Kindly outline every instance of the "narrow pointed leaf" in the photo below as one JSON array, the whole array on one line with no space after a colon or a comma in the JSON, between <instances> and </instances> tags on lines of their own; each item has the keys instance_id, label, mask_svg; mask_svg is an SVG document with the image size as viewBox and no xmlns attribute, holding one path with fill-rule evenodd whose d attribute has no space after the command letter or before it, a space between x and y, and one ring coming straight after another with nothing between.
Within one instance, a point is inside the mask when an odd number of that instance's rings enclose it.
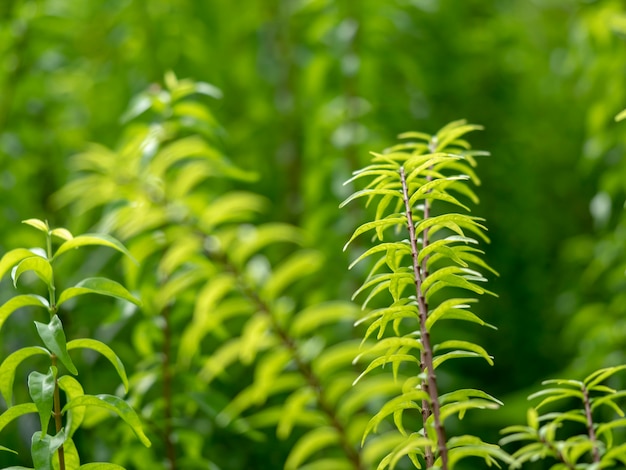
<instances>
[{"instance_id":1,"label":"narrow pointed leaf","mask_svg":"<svg viewBox=\"0 0 626 470\"><path fill-rule=\"evenodd\" d=\"M386 229L387 228L399 225L404 226L406 223L406 219L403 215L402 217L389 217L384 219L366 223L357 228L357 229L352 236L344 246L344 252L351 242L360 235L370 230L378 228Z\"/></svg>"},{"instance_id":2,"label":"narrow pointed leaf","mask_svg":"<svg viewBox=\"0 0 626 470\"><path fill-rule=\"evenodd\" d=\"M125 368L121 360L109 346L102 342L94 339L86 338L73 340L67 343L67 350L70 351L74 349L80 349L78 348L89 349L98 352L108 359L114 367L123 383L126 392L128 392L128 379L125 370Z\"/></svg>"},{"instance_id":3,"label":"narrow pointed leaf","mask_svg":"<svg viewBox=\"0 0 626 470\"><path fill-rule=\"evenodd\" d=\"M103 234L83 234L66 241L60 245L53 257L53 261L55 259L64 253L77 248L85 246L103 246L112 248L126 255L133 260L132 256L120 241L109 235Z\"/></svg>"},{"instance_id":4,"label":"narrow pointed leaf","mask_svg":"<svg viewBox=\"0 0 626 470\"><path fill-rule=\"evenodd\" d=\"M58 379L59 388L65 392L66 398L66 402L68 402L79 396L85 395L83 389L80 383L70 375L64 375ZM66 413L67 418L65 428L66 437L71 438L75 432L82 423L85 415L85 407L78 407L70 410Z\"/></svg>"},{"instance_id":5,"label":"narrow pointed leaf","mask_svg":"<svg viewBox=\"0 0 626 470\"><path fill-rule=\"evenodd\" d=\"M113 412L120 416L133 430L141 442L147 447L151 447L151 442L145 434L140 419L136 413L125 401L118 397L111 395L102 394L97 396L89 395L78 396L67 403L63 409L64 412L77 407L93 406L103 408Z\"/></svg>"},{"instance_id":6,"label":"narrow pointed leaf","mask_svg":"<svg viewBox=\"0 0 626 470\"><path fill-rule=\"evenodd\" d=\"M10 299L0 307L0 330L4 323L10 315L20 308L28 306L34 306L43 307L47 309L49 308L49 302L44 298L35 294L25 294L16 296Z\"/></svg>"},{"instance_id":7,"label":"narrow pointed leaf","mask_svg":"<svg viewBox=\"0 0 626 470\"><path fill-rule=\"evenodd\" d=\"M295 444L290 453L285 464L285 470L295 470L301 467L304 462L310 457L330 446L335 445L339 442L339 437L336 430L331 427L321 427L312 430L303 435Z\"/></svg>"},{"instance_id":8,"label":"narrow pointed leaf","mask_svg":"<svg viewBox=\"0 0 626 470\"><path fill-rule=\"evenodd\" d=\"M39 335L46 346L52 353L56 355L63 364L73 375L77 375L78 372L67 352L66 339L62 324L58 316L56 314L47 325L39 322L35 322L36 327Z\"/></svg>"},{"instance_id":9,"label":"narrow pointed leaf","mask_svg":"<svg viewBox=\"0 0 626 470\"><path fill-rule=\"evenodd\" d=\"M0 431L15 419L23 415L30 413L37 413L38 411L36 405L33 403L26 403L22 404L15 405L9 408L0 415Z\"/></svg>"},{"instance_id":10,"label":"narrow pointed leaf","mask_svg":"<svg viewBox=\"0 0 626 470\"><path fill-rule=\"evenodd\" d=\"M4 277L7 272L22 260L37 255L33 251L23 248L17 248L6 253L0 260L0 279Z\"/></svg>"},{"instance_id":11,"label":"narrow pointed leaf","mask_svg":"<svg viewBox=\"0 0 626 470\"><path fill-rule=\"evenodd\" d=\"M17 286L17 282L22 273L28 271L33 271L51 290L54 286L52 266L49 261L39 256L34 255L30 257L23 259L12 273L12 278L14 286Z\"/></svg>"},{"instance_id":12,"label":"narrow pointed leaf","mask_svg":"<svg viewBox=\"0 0 626 470\"><path fill-rule=\"evenodd\" d=\"M61 294L57 302L57 306L74 297L86 294L97 294L116 298L128 301L136 305L141 305L140 300L135 297L123 286L115 281L102 277L86 278L75 286L65 289Z\"/></svg>"}]
</instances>

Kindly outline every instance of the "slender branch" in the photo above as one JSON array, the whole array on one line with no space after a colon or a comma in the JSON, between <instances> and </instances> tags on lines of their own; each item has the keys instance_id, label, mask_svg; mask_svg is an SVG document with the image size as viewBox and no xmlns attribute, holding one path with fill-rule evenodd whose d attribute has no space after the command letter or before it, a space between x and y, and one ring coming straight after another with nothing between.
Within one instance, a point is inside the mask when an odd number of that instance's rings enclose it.
<instances>
[{"instance_id":1,"label":"slender branch","mask_svg":"<svg viewBox=\"0 0 626 470\"><path fill-rule=\"evenodd\" d=\"M341 448L355 470L364 470L365 466L362 461L361 455L350 442L345 425L339 419L333 405L329 402L320 379L306 362L302 358L297 348L296 342L278 322L270 307L258 294L255 289L244 282L242 275L234 264L228 258L225 253L218 259L230 273L234 275L243 294L251 300L260 312L269 318L273 329L285 347L289 350L298 370L316 394L319 407L326 416L338 434Z\"/></svg>"},{"instance_id":2,"label":"slender branch","mask_svg":"<svg viewBox=\"0 0 626 470\"><path fill-rule=\"evenodd\" d=\"M437 437L439 454L442 462L442 470L448 470L448 457L445 430L440 418L440 408L436 378L433 365L433 352L429 333L426 327L426 322L428 315L428 305L421 288L426 276L418 261L419 248L413 220L413 213L409 201L408 190L404 168L400 166L400 174L411 249L419 316L421 340L423 348L421 354L421 371L427 375L421 386L428 394L430 398L430 403L423 402L423 412L424 426L426 426L426 421L432 413ZM427 448L425 452L427 468L434 466L434 456L431 449Z\"/></svg>"},{"instance_id":3,"label":"slender branch","mask_svg":"<svg viewBox=\"0 0 626 470\"><path fill-rule=\"evenodd\" d=\"M597 443L597 438L595 432L593 419L591 410L591 406L588 388L583 384L582 388L585 413L587 425L587 431L591 442L593 447L593 461L598 464L601 460Z\"/></svg>"},{"instance_id":4,"label":"slender branch","mask_svg":"<svg viewBox=\"0 0 626 470\"><path fill-rule=\"evenodd\" d=\"M565 457L559 449L552 443L546 440L545 437L540 437L540 441L549 449L555 453L556 458L562 462L568 469L575 470L575 465L568 461L567 461Z\"/></svg>"}]
</instances>

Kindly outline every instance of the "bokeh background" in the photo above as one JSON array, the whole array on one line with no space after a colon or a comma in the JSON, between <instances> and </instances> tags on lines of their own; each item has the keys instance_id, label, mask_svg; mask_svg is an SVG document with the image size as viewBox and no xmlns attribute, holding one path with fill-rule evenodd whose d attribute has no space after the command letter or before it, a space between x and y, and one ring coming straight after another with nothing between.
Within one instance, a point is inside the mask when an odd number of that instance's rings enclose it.
<instances>
[{"instance_id":1,"label":"bokeh background","mask_svg":"<svg viewBox=\"0 0 626 470\"><path fill-rule=\"evenodd\" d=\"M239 2L222 0L2 0L0 10L0 252L35 241L35 235L19 221L35 216L70 228L78 226L69 210L55 208L49 197L71 178L67 159L94 141L114 148L122 133L121 119L133 95L162 80L165 72L208 82L222 90L223 98L209 103L221 125L221 139L228 157L240 167L259 173L260 178L248 187L272 200L272 219L300 225L330 261L319 278L320 298L348 299L359 282L345 273L351 257L340 249L363 214L337 209L349 191L341 183L369 160L369 151L378 151L394 143L397 134L410 130L434 132L450 120L465 118L486 128L470 137L474 147L492 153L479 162L481 204L474 213L486 218L492 241L487 250L488 261L501 275L490 282L498 298L482 299L478 310L498 331L485 330L480 341L495 358L494 368L468 362L451 374L450 380L485 389L510 405L469 425L483 428L481 433L497 440L497 430L514 420L524 420L525 398L544 379L557 376L580 378L598 367L626 363L626 216L626 125L613 119L626 105L626 6L622 0L250 0ZM1 354L14 349L11 332L2 332ZM12 295L10 283L3 280L1 298Z\"/></svg>"}]
</instances>

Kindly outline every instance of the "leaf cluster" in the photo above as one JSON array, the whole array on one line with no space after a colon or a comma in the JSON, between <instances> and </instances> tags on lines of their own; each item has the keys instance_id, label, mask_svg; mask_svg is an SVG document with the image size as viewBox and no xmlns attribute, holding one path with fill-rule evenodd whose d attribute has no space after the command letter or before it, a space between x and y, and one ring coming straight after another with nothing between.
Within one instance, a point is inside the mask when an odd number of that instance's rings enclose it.
<instances>
[{"instance_id":1,"label":"leaf cluster","mask_svg":"<svg viewBox=\"0 0 626 470\"><path fill-rule=\"evenodd\" d=\"M591 469L614 468L617 464L626 465L626 445L614 436L615 432L626 426L626 421L620 401L626 396L626 391L616 390L605 384L615 374L626 369L626 366L617 366L598 370L586 377L583 381L559 379L544 380L545 388L529 396L529 400L541 399L536 406L528 410L527 418L528 424L511 426L501 430L506 436L499 441L503 445L514 443L524 444L511 455L518 464L546 459L555 462L550 468L555 470L560 469ZM539 412L554 403L562 404L561 409L573 402L577 407L563 410Z\"/></svg>"},{"instance_id":2,"label":"leaf cluster","mask_svg":"<svg viewBox=\"0 0 626 470\"><path fill-rule=\"evenodd\" d=\"M454 416L461 418L471 409L496 408L502 403L483 391L470 389L438 395L436 389L437 368L450 359L478 357L492 364L492 359L481 346L465 339L450 338L436 344L430 344L430 334L443 320L462 321L489 326L469 309L476 299L458 295L462 290L477 294L491 293L481 285L487 280L480 271L493 271L482 259L478 241L488 241L482 219L469 215L469 204L479 202L469 183L480 183L475 173L476 157L486 153L472 150L464 135L481 127L457 120L432 135L412 131L401 135L407 141L373 155L371 164L356 172L348 182L367 180L365 188L353 193L342 205L361 198L374 207L374 218L356 228L345 249L361 235L371 234L374 245L356 258L352 266L365 260L370 261L369 274L354 296L367 292L363 305L364 313L358 323L367 324L363 345L363 355L370 361L359 379L382 367L391 366L394 377L402 382L402 392L382 406L370 421L363 436L364 441L388 417L393 417L396 428L405 438L381 463L379 468L394 467L401 457L408 455L418 469L433 465L427 457L432 448L439 448L437 468L442 465L443 453L449 453L449 468L469 454L482 457L491 465L498 459L507 460L506 454L497 447L483 443L477 438L463 436L444 442L443 422ZM423 417L423 425L412 433L405 429L404 416L410 410L417 410ZM367 306L384 296L383 307L366 310ZM435 214L436 204L444 208Z\"/></svg>"},{"instance_id":3,"label":"leaf cluster","mask_svg":"<svg viewBox=\"0 0 626 470\"><path fill-rule=\"evenodd\" d=\"M46 242L45 247L32 249L18 248L5 253L0 260L0 278L9 273L15 288L20 279L28 273L32 274L44 284L48 293L47 298L34 294L16 295L0 306L0 329L11 315L24 307L42 307L48 314L49 322L34 322L38 335L44 346L27 346L11 353L0 363L0 392L9 408L0 415L0 431L18 417L31 413L38 413L41 429L32 435L31 454L35 470L45 470L55 468L81 469L98 468L114 470L121 467L105 463L80 465L80 458L73 439L75 433L85 420L87 409L103 409L116 414L130 426L143 445L150 447L151 443L145 434L140 419L133 409L120 397L106 394L92 395L86 394L80 381L76 378L78 371L69 352L88 349L99 353L111 363L127 391L129 385L124 365L112 349L104 343L95 339L83 338L68 341L59 315L59 309L70 299L87 294L97 294L116 298L139 305L140 301L119 283L107 278L98 277L86 278L74 286L66 288L57 297L54 262L65 253L83 246L104 246L128 255L127 249L113 237L96 233L73 236L69 230L62 228L51 229L46 222L38 219L27 219L25 223L44 233ZM50 367L44 374L35 370L28 375L28 389L32 402L13 405L13 391L18 367L33 356L46 356L50 361ZM50 422L54 416L55 432L49 435ZM61 375L59 365L63 366L71 375ZM65 404L61 407L60 390L65 393ZM4 451L16 452L3 446ZM61 242L55 249L53 243Z\"/></svg>"}]
</instances>

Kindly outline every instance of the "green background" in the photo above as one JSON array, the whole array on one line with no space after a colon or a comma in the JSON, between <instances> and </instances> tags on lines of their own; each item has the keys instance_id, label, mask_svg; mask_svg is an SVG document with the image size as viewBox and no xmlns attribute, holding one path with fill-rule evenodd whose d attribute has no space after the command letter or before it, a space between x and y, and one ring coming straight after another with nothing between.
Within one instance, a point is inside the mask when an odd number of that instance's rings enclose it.
<instances>
[{"instance_id":1,"label":"green background","mask_svg":"<svg viewBox=\"0 0 626 470\"><path fill-rule=\"evenodd\" d=\"M222 0L106 0L3 0L0 9L0 251L38 243L37 235L19 222L34 216L73 229L88 229L90 221L76 221L68 209L55 209L49 197L72 178L66 161L93 141L114 147L124 129L120 119L134 95L162 79L166 71L213 84L223 91L223 98L209 103L222 127L220 137L227 156L240 167L259 173L260 179L246 187L266 196L272 201L271 219L299 225L329 260L318 281L320 299L349 299L360 280L346 273L350 258L340 250L363 214L337 209L350 190L341 183L369 161L369 153L393 144L398 133L410 130L434 132L450 120L465 118L486 128L470 137L474 147L492 153L479 164L481 202L474 214L486 218L492 243L487 247L487 260L500 274L490 286L500 297L481 300L477 311L499 331L483 330L479 341L495 358L494 368L464 361L450 371L449 383L480 387L510 405L467 422L493 441L502 426L524 418L525 396L543 379L556 376L581 377L598 367L625 363L626 338L626 218L623 213L626 196L625 127L613 119L626 105L626 8L622 1L542 0L248 0L241 2ZM2 331L0 350L3 356L21 345L15 332ZM13 294L9 281L0 283L2 300ZM113 348L125 346L122 335L111 340ZM19 326L28 332L32 324L27 318ZM261 450L250 443L251 455Z\"/></svg>"}]
</instances>

